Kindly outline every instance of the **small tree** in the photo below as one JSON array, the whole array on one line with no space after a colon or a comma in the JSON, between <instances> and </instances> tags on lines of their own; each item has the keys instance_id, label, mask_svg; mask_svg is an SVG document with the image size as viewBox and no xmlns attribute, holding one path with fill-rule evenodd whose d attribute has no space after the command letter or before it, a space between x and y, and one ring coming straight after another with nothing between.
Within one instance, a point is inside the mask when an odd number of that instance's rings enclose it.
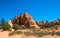
<instances>
[{"instance_id":1,"label":"small tree","mask_svg":"<svg viewBox=\"0 0 60 38\"><path fill-rule=\"evenodd\" d=\"M1 25L4 25L5 23L5 19L3 17L1 20Z\"/></svg>"}]
</instances>

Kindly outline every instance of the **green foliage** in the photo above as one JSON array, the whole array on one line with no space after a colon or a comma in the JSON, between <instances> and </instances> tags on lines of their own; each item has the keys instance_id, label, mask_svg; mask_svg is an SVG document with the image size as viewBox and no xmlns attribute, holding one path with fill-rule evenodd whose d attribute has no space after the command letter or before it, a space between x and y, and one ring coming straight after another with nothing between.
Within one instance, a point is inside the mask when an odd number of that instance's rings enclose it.
<instances>
[{"instance_id":1,"label":"green foliage","mask_svg":"<svg viewBox=\"0 0 60 38\"><path fill-rule=\"evenodd\" d=\"M54 29L58 30L58 25L54 25L56 26L52 26L51 28L56 28Z\"/></svg>"},{"instance_id":2,"label":"green foliage","mask_svg":"<svg viewBox=\"0 0 60 38\"><path fill-rule=\"evenodd\" d=\"M32 35L32 32L24 32L24 35L28 36Z\"/></svg>"},{"instance_id":3,"label":"green foliage","mask_svg":"<svg viewBox=\"0 0 60 38\"><path fill-rule=\"evenodd\" d=\"M3 26L0 25L0 29L2 29Z\"/></svg>"},{"instance_id":4,"label":"green foliage","mask_svg":"<svg viewBox=\"0 0 60 38\"><path fill-rule=\"evenodd\" d=\"M36 29L33 25L32 27L26 27L26 29L32 29L30 30Z\"/></svg>"},{"instance_id":5,"label":"green foliage","mask_svg":"<svg viewBox=\"0 0 60 38\"><path fill-rule=\"evenodd\" d=\"M20 31L13 31L9 33L9 36L18 34L22 34L24 32Z\"/></svg>"},{"instance_id":6,"label":"green foliage","mask_svg":"<svg viewBox=\"0 0 60 38\"><path fill-rule=\"evenodd\" d=\"M4 31L7 30L11 31L11 26L10 25L6 23L6 24L3 25L2 28Z\"/></svg>"},{"instance_id":7,"label":"green foliage","mask_svg":"<svg viewBox=\"0 0 60 38\"><path fill-rule=\"evenodd\" d=\"M43 24L39 27L41 28L45 28L45 25Z\"/></svg>"},{"instance_id":8,"label":"green foliage","mask_svg":"<svg viewBox=\"0 0 60 38\"><path fill-rule=\"evenodd\" d=\"M7 23L6 23L4 18L1 19L0 29L3 29L4 31L7 30L11 30L11 26Z\"/></svg>"},{"instance_id":9,"label":"green foliage","mask_svg":"<svg viewBox=\"0 0 60 38\"><path fill-rule=\"evenodd\" d=\"M60 36L60 32L55 32L57 33L55 34Z\"/></svg>"},{"instance_id":10,"label":"green foliage","mask_svg":"<svg viewBox=\"0 0 60 38\"><path fill-rule=\"evenodd\" d=\"M41 25L41 28L50 28L55 26L55 24L49 22L45 22L47 23Z\"/></svg>"},{"instance_id":11,"label":"green foliage","mask_svg":"<svg viewBox=\"0 0 60 38\"><path fill-rule=\"evenodd\" d=\"M4 25L6 23L4 18L2 18L1 21L1 25Z\"/></svg>"},{"instance_id":12,"label":"green foliage","mask_svg":"<svg viewBox=\"0 0 60 38\"><path fill-rule=\"evenodd\" d=\"M18 25L19 24L14 24L13 27L14 30L18 30L23 28Z\"/></svg>"},{"instance_id":13,"label":"green foliage","mask_svg":"<svg viewBox=\"0 0 60 38\"><path fill-rule=\"evenodd\" d=\"M14 30L18 30L25 29L30 29L35 27L27 27L23 25L14 24L13 27Z\"/></svg>"},{"instance_id":14,"label":"green foliage","mask_svg":"<svg viewBox=\"0 0 60 38\"><path fill-rule=\"evenodd\" d=\"M47 21L46 20L45 27L46 28L48 28L52 26L51 23L50 23Z\"/></svg>"}]
</instances>

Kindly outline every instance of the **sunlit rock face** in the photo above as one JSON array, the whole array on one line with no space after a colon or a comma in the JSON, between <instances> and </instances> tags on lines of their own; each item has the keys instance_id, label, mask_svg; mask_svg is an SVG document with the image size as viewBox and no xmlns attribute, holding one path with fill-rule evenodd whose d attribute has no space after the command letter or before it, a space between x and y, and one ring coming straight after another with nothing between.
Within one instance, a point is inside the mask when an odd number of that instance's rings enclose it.
<instances>
[{"instance_id":1,"label":"sunlit rock face","mask_svg":"<svg viewBox=\"0 0 60 38\"><path fill-rule=\"evenodd\" d=\"M21 25L27 26L31 26L32 27L33 26L37 28L39 28L37 24L36 23L29 14L25 13L23 14L19 15L21 16L16 16L13 20L12 18L12 23L15 24L15 23Z\"/></svg>"},{"instance_id":2,"label":"sunlit rock face","mask_svg":"<svg viewBox=\"0 0 60 38\"><path fill-rule=\"evenodd\" d=\"M8 23L12 28L13 26L11 19L10 21L9 19Z\"/></svg>"},{"instance_id":3,"label":"sunlit rock face","mask_svg":"<svg viewBox=\"0 0 60 38\"><path fill-rule=\"evenodd\" d=\"M11 27L11 30L14 31L13 27L12 29L13 25L13 24L11 20L9 20L8 23Z\"/></svg>"}]
</instances>

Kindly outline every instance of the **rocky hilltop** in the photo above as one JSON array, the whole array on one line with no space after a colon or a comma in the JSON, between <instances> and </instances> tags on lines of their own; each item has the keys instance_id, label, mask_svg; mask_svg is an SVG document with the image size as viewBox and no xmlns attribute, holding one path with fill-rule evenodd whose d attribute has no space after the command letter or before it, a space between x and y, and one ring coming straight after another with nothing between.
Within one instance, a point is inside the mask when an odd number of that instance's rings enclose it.
<instances>
[{"instance_id":1,"label":"rocky hilltop","mask_svg":"<svg viewBox=\"0 0 60 38\"><path fill-rule=\"evenodd\" d=\"M23 14L19 15L21 16L17 16L10 21L8 22L10 25L15 24L24 25L24 26L28 26L32 27L33 26L37 28L39 28L35 21L32 19L31 15L30 15L26 13ZM10 23L11 23L12 24L10 24Z\"/></svg>"}]
</instances>

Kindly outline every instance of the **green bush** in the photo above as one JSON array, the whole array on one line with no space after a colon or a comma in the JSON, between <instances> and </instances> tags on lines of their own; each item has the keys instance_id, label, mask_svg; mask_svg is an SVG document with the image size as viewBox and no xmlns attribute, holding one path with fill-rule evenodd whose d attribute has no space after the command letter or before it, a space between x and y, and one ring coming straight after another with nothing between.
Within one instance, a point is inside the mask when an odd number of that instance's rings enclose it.
<instances>
[{"instance_id":1,"label":"green bush","mask_svg":"<svg viewBox=\"0 0 60 38\"><path fill-rule=\"evenodd\" d=\"M33 33L30 32L24 32L24 35L29 36Z\"/></svg>"},{"instance_id":2,"label":"green bush","mask_svg":"<svg viewBox=\"0 0 60 38\"><path fill-rule=\"evenodd\" d=\"M55 32L57 33L55 34L60 36L60 32Z\"/></svg>"},{"instance_id":3,"label":"green bush","mask_svg":"<svg viewBox=\"0 0 60 38\"><path fill-rule=\"evenodd\" d=\"M10 36L14 35L14 32L10 32L12 33L9 33L9 37Z\"/></svg>"},{"instance_id":4,"label":"green bush","mask_svg":"<svg viewBox=\"0 0 60 38\"><path fill-rule=\"evenodd\" d=\"M10 25L6 23L6 24L3 25L2 28L4 31L7 30L11 31L11 26Z\"/></svg>"},{"instance_id":5,"label":"green bush","mask_svg":"<svg viewBox=\"0 0 60 38\"><path fill-rule=\"evenodd\" d=\"M0 29L2 29L3 26L0 25Z\"/></svg>"},{"instance_id":6,"label":"green bush","mask_svg":"<svg viewBox=\"0 0 60 38\"><path fill-rule=\"evenodd\" d=\"M31 32L24 32L24 35L29 36L33 36L31 35L36 36L37 36L41 37L46 34L45 33L44 31L36 31L38 30Z\"/></svg>"},{"instance_id":7,"label":"green bush","mask_svg":"<svg viewBox=\"0 0 60 38\"><path fill-rule=\"evenodd\" d=\"M23 28L17 24L14 24L13 27L14 30L18 30Z\"/></svg>"},{"instance_id":8,"label":"green bush","mask_svg":"<svg viewBox=\"0 0 60 38\"><path fill-rule=\"evenodd\" d=\"M56 27L54 26L58 27L54 24L49 22L46 23L41 25L41 28L47 28Z\"/></svg>"},{"instance_id":9,"label":"green bush","mask_svg":"<svg viewBox=\"0 0 60 38\"><path fill-rule=\"evenodd\" d=\"M13 31L9 33L9 36L18 34L22 34L24 32L20 31Z\"/></svg>"}]
</instances>

